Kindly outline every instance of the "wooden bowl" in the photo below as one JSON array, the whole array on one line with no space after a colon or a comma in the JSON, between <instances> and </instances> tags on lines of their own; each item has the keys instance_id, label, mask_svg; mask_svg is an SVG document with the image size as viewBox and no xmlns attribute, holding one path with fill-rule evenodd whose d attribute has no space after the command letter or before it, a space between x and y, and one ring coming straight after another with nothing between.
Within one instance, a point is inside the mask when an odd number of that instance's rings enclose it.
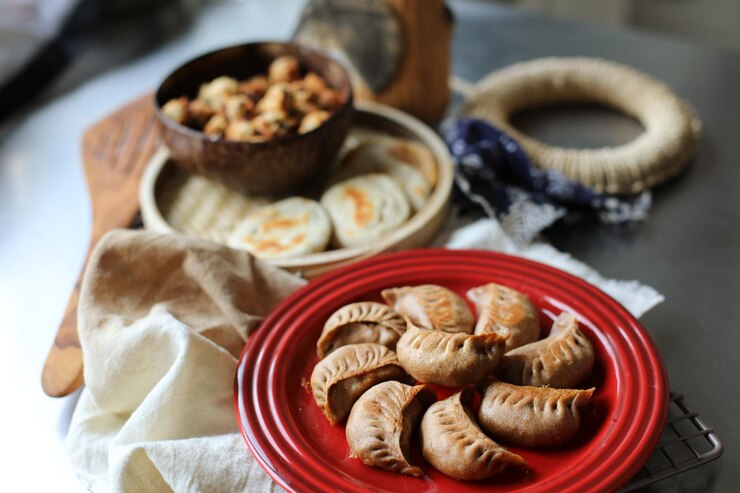
<instances>
[{"instance_id":1,"label":"wooden bowl","mask_svg":"<svg viewBox=\"0 0 740 493\"><path fill-rule=\"evenodd\" d=\"M437 182L425 205L403 224L377 241L358 247L342 248L290 258L264 260L269 263L294 272L300 272L306 278L312 278L332 270L386 251L393 251L426 246L437 232L446 218L453 181L453 165L446 145L434 131L412 116L387 106L376 103L362 102L357 104L357 112L351 131L373 131L417 141L429 148L435 158L438 172ZM163 147L153 157L142 175L139 198L143 222L146 229L161 232L178 232L168 221L160 205L169 188L180 183L182 171L172 163L167 149ZM210 217L202 217L204 210L202 197L192 196L194 206L189 220L210 229L216 227L215 223L227 219L234 211L219 210ZM218 198L219 203L229 202Z\"/></svg>"},{"instance_id":2,"label":"wooden bowl","mask_svg":"<svg viewBox=\"0 0 740 493\"><path fill-rule=\"evenodd\" d=\"M264 194L286 193L321 177L330 165L346 136L354 116L353 97L350 79L340 63L318 52L293 43L250 43L218 50L198 57L179 67L166 78L155 94L155 108L163 139L176 162L189 172L207 177L237 191ZM298 59L304 72L313 71L323 78L329 86L338 91L344 102L321 126L307 133L281 137L263 142L239 142L206 136L203 132L182 125L164 115L160 108L171 99L184 96L195 99L201 84L225 75L241 80L257 74L266 74L270 63L280 55L290 55Z\"/></svg>"}]
</instances>

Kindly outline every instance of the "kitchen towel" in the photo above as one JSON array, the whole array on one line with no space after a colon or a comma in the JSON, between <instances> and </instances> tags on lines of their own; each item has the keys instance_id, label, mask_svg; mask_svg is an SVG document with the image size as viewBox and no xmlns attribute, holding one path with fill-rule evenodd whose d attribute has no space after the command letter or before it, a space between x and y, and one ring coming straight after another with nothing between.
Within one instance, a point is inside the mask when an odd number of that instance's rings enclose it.
<instances>
[{"instance_id":1,"label":"kitchen towel","mask_svg":"<svg viewBox=\"0 0 740 493\"><path fill-rule=\"evenodd\" d=\"M306 283L302 279L254 259L247 252L234 250L207 241L183 236L118 230L105 235L92 256L82 285L77 324L84 356L85 384L65 442L74 468L89 492L215 492L238 491L262 492L281 491L253 459L239 431L233 409L233 382L239 354L250 332L256 328L265 314L280 300Z\"/></svg>"},{"instance_id":2,"label":"kitchen towel","mask_svg":"<svg viewBox=\"0 0 740 493\"><path fill-rule=\"evenodd\" d=\"M614 298L634 316L639 317L663 301L665 297L654 289L635 280L622 280L606 278L589 266L565 253L544 242L536 241L529 243L522 243L514 240L504 229L501 223L496 218L484 218L471 222L459 217L452 212L444 229L437 237L435 245L453 249L470 249L489 250L526 258L556 267L583 279L594 285Z\"/></svg>"}]
</instances>

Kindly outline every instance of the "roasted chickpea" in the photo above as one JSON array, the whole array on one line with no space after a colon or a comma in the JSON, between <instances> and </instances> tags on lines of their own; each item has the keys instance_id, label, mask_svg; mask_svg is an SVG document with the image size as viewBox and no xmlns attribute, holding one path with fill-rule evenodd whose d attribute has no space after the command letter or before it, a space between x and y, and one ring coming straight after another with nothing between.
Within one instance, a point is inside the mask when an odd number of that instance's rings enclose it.
<instances>
[{"instance_id":1,"label":"roasted chickpea","mask_svg":"<svg viewBox=\"0 0 740 493\"><path fill-rule=\"evenodd\" d=\"M300 78L300 65L297 59L291 56L285 55L277 58L270 64L268 71L268 78L271 83L282 82L290 82Z\"/></svg>"}]
</instances>

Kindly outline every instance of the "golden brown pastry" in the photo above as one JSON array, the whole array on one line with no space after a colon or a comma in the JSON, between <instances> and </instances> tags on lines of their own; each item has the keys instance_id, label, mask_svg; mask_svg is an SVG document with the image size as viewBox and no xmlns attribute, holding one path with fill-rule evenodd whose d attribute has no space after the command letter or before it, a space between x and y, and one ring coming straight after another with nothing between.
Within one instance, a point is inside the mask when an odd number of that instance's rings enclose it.
<instances>
[{"instance_id":1,"label":"golden brown pastry","mask_svg":"<svg viewBox=\"0 0 740 493\"><path fill-rule=\"evenodd\" d=\"M494 436L516 445L527 447L541 447L562 445L573 437L578 430L580 423L579 409L588 403L595 389L582 390L572 389L558 389L543 387L518 386L498 381L489 385L485 391L478 414L480 426Z\"/></svg>"},{"instance_id":2,"label":"golden brown pastry","mask_svg":"<svg viewBox=\"0 0 740 493\"><path fill-rule=\"evenodd\" d=\"M221 108L226 98L231 95L236 94L238 86L237 80L227 76L222 76L216 78L209 82L200 86L198 95L198 99L205 102L212 110L217 111Z\"/></svg>"},{"instance_id":3,"label":"golden brown pastry","mask_svg":"<svg viewBox=\"0 0 740 493\"><path fill-rule=\"evenodd\" d=\"M591 342L581 333L575 315L564 311L555 321L547 338L523 346L506 353L501 361L500 376L501 380L518 385L545 386L560 388L574 388L590 373L594 363L594 352Z\"/></svg>"},{"instance_id":4,"label":"golden brown pastry","mask_svg":"<svg viewBox=\"0 0 740 493\"><path fill-rule=\"evenodd\" d=\"M272 61L268 69L268 75L270 83L279 82L289 82L297 79L301 77L300 62L295 58L288 55L283 55Z\"/></svg>"},{"instance_id":5,"label":"golden brown pastry","mask_svg":"<svg viewBox=\"0 0 740 493\"><path fill-rule=\"evenodd\" d=\"M312 373L310 382L314 399L331 424L336 424L346 418L356 400L367 390L378 383L390 380L409 381L407 374L400 365L394 352L381 344L363 343L344 346L334 351L316 365Z\"/></svg>"},{"instance_id":6,"label":"golden brown pastry","mask_svg":"<svg viewBox=\"0 0 740 493\"><path fill-rule=\"evenodd\" d=\"M221 137L225 132L228 126L228 122L224 115L220 113L218 113L211 117L205 125L203 131L207 135L213 137Z\"/></svg>"},{"instance_id":7,"label":"golden brown pastry","mask_svg":"<svg viewBox=\"0 0 740 493\"><path fill-rule=\"evenodd\" d=\"M258 258L288 258L323 251L328 243L331 233L331 224L325 211L317 202L301 197L291 197L254 210L243 219L234 229L228 239L228 245L235 248L244 248Z\"/></svg>"},{"instance_id":8,"label":"golden brown pastry","mask_svg":"<svg viewBox=\"0 0 740 493\"><path fill-rule=\"evenodd\" d=\"M249 97L254 101L261 99L264 95L269 87L269 83L266 77L262 75L257 75L238 83L237 89L239 93L241 93Z\"/></svg>"},{"instance_id":9,"label":"golden brown pastry","mask_svg":"<svg viewBox=\"0 0 740 493\"><path fill-rule=\"evenodd\" d=\"M252 141L258 134L252 123L247 120L236 120L229 123L225 131L225 136L228 140L239 141Z\"/></svg>"},{"instance_id":10,"label":"golden brown pastry","mask_svg":"<svg viewBox=\"0 0 740 493\"><path fill-rule=\"evenodd\" d=\"M410 213L410 206L400 186L386 174L367 174L340 182L330 187L321 197L321 203L330 215L334 229L333 241L337 246L344 247L364 246L386 236L406 221Z\"/></svg>"},{"instance_id":11,"label":"golden brown pastry","mask_svg":"<svg viewBox=\"0 0 740 493\"><path fill-rule=\"evenodd\" d=\"M506 346L506 352L539 339L540 331L539 320L536 308L527 296L511 288L494 283L490 283L469 290L466 295L468 299L474 303L478 315L478 319L474 333L494 332L503 335L508 335Z\"/></svg>"},{"instance_id":12,"label":"golden brown pastry","mask_svg":"<svg viewBox=\"0 0 740 493\"><path fill-rule=\"evenodd\" d=\"M223 111L226 118L229 122L231 122L247 118L254 109L254 103L251 98L243 94L236 94L225 98L223 106Z\"/></svg>"},{"instance_id":13,"label":"golden brown pastry","mask_svg":"<svg viewBox=\"0 0 740 493\"><path fill-rule=\"evenodd\" d=\"M494 374L504 351L506 338L494 333L471 335L463 333L451 333L421 328L409 323L406 332L399 340L396 347L399 361L405 370L418 381L446 386L458 386L478 382Z\"/></svg>"},{"instance_id":14,"label":"golden brown pastry","mask_svg":"<svg viewBox=\"0 0 740 493\"><path fill-rule=\"evenodd\" d=\"M386 289L381 292L383 298L395 311L421 327L449 332L459 332L472 333L475 320L465 301L459 296L450 290L440 286L428 284L424 285Z\"/></svg>"},{"instance_id":15,"label":"golden brown pastry","mask_svg":"<svg viewBox=\"0 0 740 493\"><path fill-rule=\"evenodd\" d=\"M414 476L421 476L423 472L417 465L412 464L410 452L412 435L425 411L437 399L434 391L426 385L410 386L394 381L389 381L378 384L363 394L354 405L346 424L346 435L352 457L359 458L367 465Z\"/></svg>"},{"instance_id":16,"label":"golden brown pastry","mask_svg":"<svg viewBox=\"0 0 740 493\"><path fill-rule=\"evenodd\" d=\"M200 129L216 114L205 101L200 99L195 99L188 104L188 113L190 118L189 125L195 128Z\"/></svg>"},{"instance_id":17,"label":"golden brown pastry","mask_svg":"<svg viewBox=\"0 0 740 493\"><path fill-rule=\"evenodd\" d=\"M298 132L301 134L307 133L317 128L323 124L331 115L329 112L321 110L316 110L310 112L306 114L300 122Z\"/></svg>"},{"instance_id":18,"label":"golden brown pastry","mask_svg":"<svg viewBox=\"0 0 740 493\"><path fill-rule=\"evenodd\" d=\"M426 202L434 187L434 183L428 175L424 170L404 160L395 158L392 152L399 146L410 146L423 148L420 144L404 139L388 138L384 137L365 141L361 143L344 157L333 177L334 180L339 181L355 176L376 172L386 173L401 186L415 212L420 210ZM430 154L431 166L436 167L434 159ZM425 152L429 151L424 148Z\"/></svg>"},{"instance_id":19,"label":"golden brown pastry","mask_svg":"<svg viewBox=\"0 0 740 493\"><path fill-rule=\"evenodd\" d=\"M381 344L392 350L396 350L396 343L406 330L406 322L388 306L380 303L370 302L360 302L347 305L334 312L326 322L321 335L317 343L317 353L321 359L333 350L346 345L367 342Z\"/></svg>"},{"instance_id":20,"label":"golden brown pastry","mask_svg":"<svg viewBox=\"0 0 740 493\"><path fill-rule=\"evenodd\" d=\"M186 125L190 119L189 106L189 99L184 96L183 97L172 99L162 106L162 111L164 115L180 124Z\"/></svg>"},{"instance_id":21,"label":"golden brown pastry","mask_svg":"<svg viewBox=\"0 0 740 493\"><path fill-rule=\"evenodd\" d=\"M512 466L524 467L528 464L522 457L505 449L484 434L476 423L469 408L472 403L473 393L471 389L467 389L432 405L423 416L421 426L422 451L425 459L439 471L453 478L465 480L474 480L488 478Z\"/></svg>"}]
</instances>

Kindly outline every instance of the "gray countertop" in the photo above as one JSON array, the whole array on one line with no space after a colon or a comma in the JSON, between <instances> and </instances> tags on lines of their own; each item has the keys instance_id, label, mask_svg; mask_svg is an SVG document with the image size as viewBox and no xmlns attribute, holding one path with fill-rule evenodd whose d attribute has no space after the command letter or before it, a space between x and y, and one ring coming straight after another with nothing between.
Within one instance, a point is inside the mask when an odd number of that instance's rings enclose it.
<instances>
[{"instance_id":1,"label":"gray countertop","mask_svg":"<svg viewBox=\"0 0 740 493\"><path fill-rule=\"evenodd\" d=\"M653 486L658 491L736 491L740 482L739 460L740 432L737 411L740 406L740 358L736 357L740 344L740 304L736 301L740 292L740 259L740 194L734 189L740 181L740 134L740 54L696 46L639 33L571 23L509 11L492 10L482 2L456 2L458 26L453 46L454 71L458 75L474 82L492 70L520 60L546 56L597 56L628 64L663 81L693 105L704 123L703 137L694 162L682 175L654 190L654 204L648 221L633 229L619 229L590 222L553 228L546 236L555 247L568 252L612 278L637 279L654 287L666 296L666 301L641 318L656 342L665 361L672 389L685 395L691 406L714 428L726 447L722 459ZM560 144L589 145L578 132L555 128L561 121L546 115L523 122L533 134ZM635 123L606 115L594 115L589 122L602 139L620 139L633 134Z\"/></svg>"},{"instance_id":2,"label":"gray countertop","mask_svg":"<svg viewBox=\"0 0 740 493\"><path fill-rule=\"evenodd\" d=\"M736 379L740 372L740 330L737 247L739 243L740 195L734 189L740 180L740 135L740 54L695 46L642 33L564 22L502 8L481 1L457 0L450 2L457 18L453 47L454 73L473 82L495 69L520 60L553 55L598 56L629 64L667 83L693 104L704 123L704 135L694 163L679 177L656 189L650 219L636 228L622 229L586 222L553 228L546 236L556 246L591 265L609 277L639 280L662 291L667 300L642 318L664 357L672 389L684 394L690 404L720 436L727 450L721 459L650 487L657 491L734 491L740 483L739 461L740 429L736 415L740 402ZM152 51L149 46L135 61L81 86L69 75L41 98L46 102L19 118L0 135L0 299L0 321L7 339L0 347L0 370L11 377L5 392L15 404L3 406L0 422L7 440L26 458L8 476L10 484L23 484L26 491L48 488L64 491L80 490L64 457L62 442L76 396L56 401L42 395L39 382L40 370L84 256L89 232L89 206L80 164L79 140L86 127L122 103L155 86L168 71L187 58L211 48L251 39L287 39L303 1L283 0L269 2L249 1L208 5L183 32ZM521 125L534 134L558 144L593 145L578 127L546 113L523 118ZM635 123L605 112L584 113L598 143L624 142L639 130ZM85 76L105 52L91 48L79 62ZM133 58L130 50L120 50L122 61ZM117 65L107 59L105 67Z\"/></svg>"}]
</instances>

